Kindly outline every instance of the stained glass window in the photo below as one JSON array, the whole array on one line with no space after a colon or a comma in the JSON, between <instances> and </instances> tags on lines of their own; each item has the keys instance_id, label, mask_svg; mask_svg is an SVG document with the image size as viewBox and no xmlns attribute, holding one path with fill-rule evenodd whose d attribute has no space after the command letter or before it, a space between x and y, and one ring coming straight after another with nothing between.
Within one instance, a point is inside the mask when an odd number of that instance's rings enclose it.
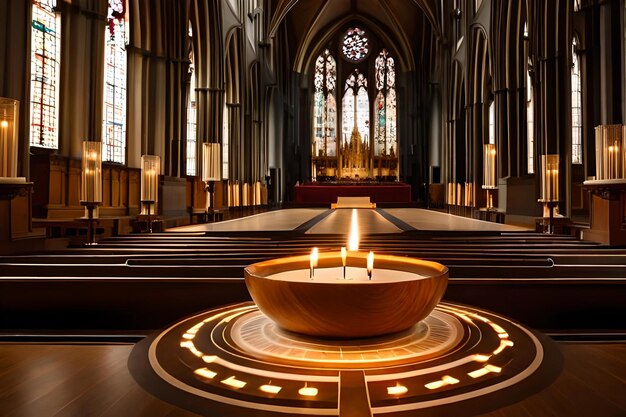
<instances>
[{"instance_id":1,"label":"stained glass window","mask_svg":"<svg viewBox=\"0 0 626 417\"><path fill-rule=\"evenodd\" d=\"M581 78L580 65L578 53L578 43L575 37L572 43L572 58L571 81L571 93L572 141L572 164L582 164L582 95Z\"/></svg>"},{"instance_id":2,"label":"stained glass window","mask_svg":"<svg viewBox=\"0 0 626 417\"><path fill-rule=\"evenodd\" d=\"M358 27L354 27L347 30L343 38L342 49L344 56L349 60L356 62L360 61L367 56L369 49L369 43L364 30Z\"/></svg>"},{"instance_id":3,"label":"stained glass window","mask_svg":"<svg viewBox=\"0 0 626 417\"><path fill-rule=\"evenodd\" d=\"M577 12L581 10L581 0L574 0L574 11Z\"/></svg>"},{"instance_id":4,"label":"stained glass window","mask_svg":"<svg viewBox=\"0 0 626 417\"><path fill-rule=\"evenodd\" d=\"M228 108L226 104L224 104L223 111L222 137L222 179L229 179L229 137L230 133L229 126L229 113Z\"/></svg>"},{"instance_id":5,"label":"stained glass window","mask_svg":"<svg viewBox=\"0 0 626 417\"><path fill-rule=\"evenodd\" d=\"M186 175L193 176L197 174L197 149L196 140L197 122L196 115L197 111L196 94L196 78L194 64L193 51L190 55L190 67L189 65L190 80L189 97L187 107L187 130L186 153Z\"/></svg>"},{"instance_id":6,"label":"stained glass window","mask_svg":"<svg viewBox=\"0 0 626 417\"><path fill-rule=\"evenodd\" d=\"M126 47L128 43L127 13L125 0L108 0L108 25L105 35L105 54L103 128L102 134L103 150L103 161L125 163L126 133L127 66Z\"/></svg>"},{"instance_id":7,"label":"stained glass window","mask_svg":"<svg viewBox=\"0 0 626 417\"><path fill-rule=\"evenodd\" d=\"M344 94L342 102L342 121L343 119L342 134L344 143L350 143L355 126L363 143L368 143L369 133L369 99L367 91L367 79L357 69L346 79Z\"/></svg>"},{"instance_id":8,"label":"stained glass window","mask_svg":"<svg viewBox=\"0 0 626 417\"><path fill-rule=\"evenodd\" d=\"M314 130L313 156L336 156L337 152L336 136L337 112L336 97L336 62L329 50L325 50L317 59L315 64L314 83L315 90L314 97Z\"/></svg>"},{"instance_id":9,"label":"stained glass window","mask_svg":"<svg viewBox=\"0 0 626 417\"><path fill-rule=\"evenodd\" d=\"M31 146L50 148L54 149L58 148L58 106L59 84L60 51L61 43L60 18L55 14L56 0L32 0L31 54L31 66L30 141Z\"/></svg>"},{"instance_id":10,"label":"stained glass window","mask_svg":"<svg viewBox=\"0 0 626 417\"><path fill-rule=\"evenodd\" d=\"M531 65L529 61L526 76L527 80L526 91L526 99L527 121L527 173L534 173L534 117L533 94L533 89L530 75Z\"/></svg>"},{"instance_id":11,"label":"stained glass window","mask_svg":"<svg viewBox=\"0 0 626 417\"><path fill-rule=\"evenodd\" d=\"M375 155L388 155L395 154L397 150L397 103L395 83L395 72L394 59L390 56L384 48L376 59L375 66L377 95L375 103L374 132L376 140L375 151Z\"/></svg>"}]
</instances>

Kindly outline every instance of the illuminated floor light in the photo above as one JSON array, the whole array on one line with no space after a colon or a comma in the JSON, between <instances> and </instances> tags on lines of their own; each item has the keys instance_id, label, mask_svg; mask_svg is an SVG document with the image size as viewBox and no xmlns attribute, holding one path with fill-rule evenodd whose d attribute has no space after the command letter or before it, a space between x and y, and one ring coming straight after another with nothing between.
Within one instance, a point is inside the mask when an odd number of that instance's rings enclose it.
<instances>
[{"instance_id":1,"label":"illuminated floor light","mask_svg":"<svg viewBox=\"0 0 626 417\"><path fill-rule=\"evenodd\" d=\"M498 333L506 333L506 332L502 327L495 323L491 322L489 322L490 326Z\"/></svg>"},{"instance_id":2,"label":"illuminated floor light","mask_svg":"<svg viewBox=\"0 0 626 417\"><path fill-rule=\"evenodd\" d=\"M180 347L189 349L189 351L193 354L198 357L200 357L204 354L197 349L196 348L192 340L184 340L180 342Z\"/></svg>"},{"instance_id":3,"label":"illuminated floor light","mask_svg":"<svg viewBox=\"0 0 626 417\"><path fill-rule=\"evenodd\" d=\"M471 316L479 320L485 322L483 323L487 323L491 324L489 319L488 319L477 314L473 313Z\"/></svg>"},{"instance_id":4,"label":"illuminated floor light","mask_svg":"<svg viewBox=\"0 0 626 417\"><path fill-rule=\"evenodd\" d=\"M282 387L273 385L265 384L267 385L262 385L259 389L263 392L271 394L278 394L282 389Z\"/></svg>"},{"instance_id":5,"label":"illuminated floor light","mask_svg":"<svg viewBox=\"0 0 626 417\"><path fill-rule=\"evenodd\" d=\"M503 339L507 339L509 336L509 334L507 333L500 333L498 334L499 338Z\"/></svg>"},{"instance_id":6,"label":"illuminated floor light","mask_svg":"<svg viewBox=\"0 0 626 417\"><path fill-rule=\"evenodd\" d=\"M200 329L202 327L200 326L195 326L187 330L185 334L196 335Z\"/></svg>"},{"instance_id":7,"label":"illuminated floor light","mask_svg":"<svg viewBox=\"0 0 626 417\"><path fill-rule=\"evenodd\" d=\"M479 362L485 362L489 360L490 356L488 355L476 354L474 357L474 361Z\"/></svg>"},{"instance_id":8,"label":"illuminated floor light","mask_svg":"<svg viewBox=\"0 0 626 417\"><path fill-rule=\"evenodd\" d=\"M387 391L388 395L401 395L407 393L408 390L407 387L398 384L395 386L387 387Z\"/></svg>"},{"instance_id":9,"label":"illuminated floor light","mask_svg":"<svg viewBox=\"0 0 626 417\"><path fill-rule=\"evenodd\" d=\"M215 355L204 355L203 357L202 355L202 360L206 363L213 363L217 358L217 356Z\"/></svg>"},{"instance_id":10,"label":"illuminated floor light","mask_svg":"<svg viewBox=\"0 0 626 417\"><path fill-rule=\"evenodd\" d=\"M511 347L515 344L512 341L508 340L501 340L499 347L492 353L495 355L496 355L500 353L507 347Z\"/></svg>"},{"instance_id":11,"label":"illuminated floor light","mask_svg":"<svg viewBox=\"0 0 626 417\"><path fill-rule=\"evenodd\" d=\"M318 393L318 389L314 387L310 387L306 386L299 389L298 393L303 396L315 397Z\"/></svg>"},{"instance_id":12,"label":"illuminated floor light","mask_svg":"<svg viewBox=\"0 0 626 417\"><path fill-rule=\"evenodd\" d=\"M191 333L185 333L184 335L183 333L183 338L189 340L193 339L195 338L195 334Z\"/></svg>"},{"instance_id":13,"label":"illuminated floor light","mask_svg":"<svg viewBox=\"0 0 626 417\"><path fill-rule=\"evenodd\" d=\"M233 376L230 377L220 382L224 384L232 387L238 389L245 387L246 383L246 382L239 380L238 380Z\"/></svg>"},{"instance_id":14,"label":"illuminated floor light","mask_svg":"<svg viewBox=\"0 0 626 417\"><path fill-rule=\"evenodd\" d=\"M486 365L484 367L474 371L468 373L468 377L469 376L473 378L478 378L483 376L489 373L499 373L501 372L501 368L493 365Z\"/></svg>"},{"instance_id":15,"label":"illuminated floor light","mask_svg":"<svg viewBox=\"0 0 626 417\"><path fill-rule=\"evenodd\" d=\"M212 371L207 368L199 368L194 371L194 374L198 375L205 378L212 379L217 375L217 373Z\"/></svg>"},{"instance_id":16,"label":"illuminated floor light","mask_svg":"<svg viewBox=\"0 0 626 417\"><path fill-rule=\"evenodd\" d=\"M432 382L425 385L426 388L431 390L440 388L447 385L451 385L459 383L459 380L450 376L445 375L447 376L443 376L441 380Z\"/></svg>"}]
</instances>

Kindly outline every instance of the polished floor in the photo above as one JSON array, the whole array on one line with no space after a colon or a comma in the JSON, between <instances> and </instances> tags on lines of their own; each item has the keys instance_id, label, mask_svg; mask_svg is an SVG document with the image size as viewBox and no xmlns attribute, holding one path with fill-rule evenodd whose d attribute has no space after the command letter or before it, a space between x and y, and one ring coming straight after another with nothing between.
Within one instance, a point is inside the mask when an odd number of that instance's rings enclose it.
<instances>
[{"instance_id":1,"label":"polished floor","mask_svg":"<svg viewBox=\"0 0 626 417\"><path fill-rule=\"evenodd\" d=\"M308 226L307 234L340 234L349 232L352 209L339 209L335 210L325 209L299 208L272 211L238 219L214 223L201 224L169 229L169 231L192 232L232 232L255 231L289 231L301 227L308 222L315 223ZM457 216L430 210L413 208L371 210L369 209L357 209L359 222L359 226L361 234L402 233L397 224L404 224L409 229L424 231L445 231L520 232L529 230L518 226L501 224ZM319 221L313 221L319 216ZM329 214L324 217L325 212Z\"/></svg>"},{"instance_id":2,"label":"polished floor","mask_svg":"<svg viewBox=\"0 0 626 417\"><path fill-rule=\"evenodd\" d=\"M133 348L133 344L100 345L8 344L0 344L0 415L4 417L38 417L47 416L64 417L91 416L114 417L188 417L197 415L165 402L145 392L134 380L130 374L127 365L128 358ZM626 344L559 343L564 359L564 370L551 386L521 401L482 415L484 417L532 417L557 416L580 417L618 417L626 415ZM211 410L207 410L206 415L217 417Z\"/></svg>"},{"instance_id":3,"label":"polished floor","mask_svg":"<svg viewBox=\"0 0 626 417\"><path fill-rule=\"evenodd\" d=\"M253 231L288 231L296 229L296 228L326 211L326 209L303 208L301 209L288 209L272 211L232 220L214 223L201 224L186 226L170 229L167 231L195 232L199 231L214 232L230 232Z\"/></svg>"}]
</instances>

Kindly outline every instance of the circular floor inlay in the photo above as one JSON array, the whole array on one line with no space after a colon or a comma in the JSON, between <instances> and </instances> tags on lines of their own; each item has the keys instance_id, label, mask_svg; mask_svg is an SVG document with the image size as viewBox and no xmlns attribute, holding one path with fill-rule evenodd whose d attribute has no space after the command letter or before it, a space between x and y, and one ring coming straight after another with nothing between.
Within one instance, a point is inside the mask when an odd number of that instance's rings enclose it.
<instances>
[{"instance_id":1,"label":"circular floor inlay","mask_svg":"<svg viewBox=\"0 0 626 417\"><path fill-rule=\"evenodd\" d=\"M547 354L554 351L549 342L508 319L469 307L441 303L429 317L408 331L375 339L343 340L317 339L282 331L250 302L208 311L182 321L159 334L138 344L129 362L133 375L147 390L164 399L202 414L247 416L264 415L341 415L356 408L373 415L414 415L415 411L435 408L440 412L444 409L457 415L469 415L527 395L547 380L541 372Z\"/></svg>"}]
</instances>

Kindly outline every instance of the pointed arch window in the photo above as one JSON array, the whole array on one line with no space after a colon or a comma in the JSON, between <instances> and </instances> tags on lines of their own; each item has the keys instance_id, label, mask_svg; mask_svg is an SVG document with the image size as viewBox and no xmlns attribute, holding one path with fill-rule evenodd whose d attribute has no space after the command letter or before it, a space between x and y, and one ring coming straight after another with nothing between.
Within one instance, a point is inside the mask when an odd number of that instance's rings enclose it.
<instances>
[{"instance_id":1,"label":"pointed arch window","mask_svg":"<svg viewBox=\"0 0 626 417\"><path fill-rule=\"evenodd\" d=\"M349 144L352 136L358 133L358 137L362 142L367 143L369 136L369 100L367 90L367 79L356 69L347 79L345 84L344 95L342 101L342 118L343 122L342 133L344 142Z\"/></svg>"},{"instance_id":2,"label":"pointed arch window","mask_svg":"<svg viewBox=\"0 0 626 417\"><path fill-rule=\"evenodd\" d=\"M223 107L222 134L222 179L229 179L229 143L230 136L229 122L230 124L228 106L225 102Z\"/></svg>"},{"instance_id":3,"label":"pointed arch window","mask_svg":"<svg viewBox=\"0 0 626 417\"><path fill-rule=\"evenodd\" d=\"M572 42L572 57L571 80L571 104L572 132L572 164L582 164L582 89L580 64L578 52L579 47L578 42L575 36Z\"/></svg>"},{"instance_id":4,"label":"pointed arch window","mask_svg":"<svg viewBox=\"0 0 626 417\"><path fill-rule=\"evenodd\" d=\"M383 155L390 155L395 154L397 147L397 101L395 83L395 70L394 59L390 57L387 51L383 49L377 58L375 63L376 85L377 93L375 102L374 131L376 142L374 151L376 156Z\"/></svg>"},{"instance_id":5,"label":"pointed arch window","mask_svg":"<svg viewBox=\"0 0 626 417\"><path fill-rule=\"evenodd\" d=\"M581 10L581 0L574 0L574 12L577 12Z\"/></svg>"},{"instance_id":6,"label":"pointed arch window","mask_svg":"<svg viewBox=\"0 0 626 417\"><path fill-rule=\"evenodd\" d=\"M32 0L32 9L31 40L30 125L30 146L58 149L58 109L61 39L61 26L60 17L54 12L58 0Z\"/></svg>"},{"instance_id":7,"label":"pointed arch window","mask_svg":"<svg viewBox=\"0 0 626 417\"><path fill-rule=\"evenodd\" d=\"M337 115L336 92L336 62L329 50L325 50L317 59L315 64L314 83L314 133L313 156L337 156Z\"/></svg>"},{"instance_id":8,"label":"pointed arch window","mask_svg":"<svg viewBox=\"0 0 626 417\"><path fill-rule=\"evenodd\" d=\"M103 145L103 161L113 162L123 164L126 156L126 114L127 92L127 59L126 48L128 44L128 17L125 0L108 0L108 26L105 33L104 76L104 98L102 139Z\"/></svg>"},{"instance_id":9,"label":"pointed arch window","mask_svg":"<svg viewBox=\"0 0 626 417\"><path fill-rule=\"evenodd\" d=\"M197 114L196 91L196 78L194 62L194 55L192 50L190 56L189 74L190 78L189 96L187 106L187 129L186 152L186 175L191 176L197 175Z\"/></svg>"},{"instance_id":10,"label":"pointed arch window","mask_svg":"<svg viewBox=\"0 0 626 417\"><path fill-rule=\"evenodd\" d=\"M529 59L527 64L526 79L526 102L527 124L527 172L530 174L534 173L534 117L533 90L532 82L530 74L532 70L532 65Z\"/></svg>"},{"instance_id":11,"label":"pointed arch window","mask_svg":"<svg viewBox=\"0 0 626 417\"><path fill-rule=\"evenodd\" d=\"M495 144L496 134L495 108L495 101L492 100L489 106L489 112L488 127L489 125L488 134L488 143L491 144Z\"/></svg>"}]
</instances>

